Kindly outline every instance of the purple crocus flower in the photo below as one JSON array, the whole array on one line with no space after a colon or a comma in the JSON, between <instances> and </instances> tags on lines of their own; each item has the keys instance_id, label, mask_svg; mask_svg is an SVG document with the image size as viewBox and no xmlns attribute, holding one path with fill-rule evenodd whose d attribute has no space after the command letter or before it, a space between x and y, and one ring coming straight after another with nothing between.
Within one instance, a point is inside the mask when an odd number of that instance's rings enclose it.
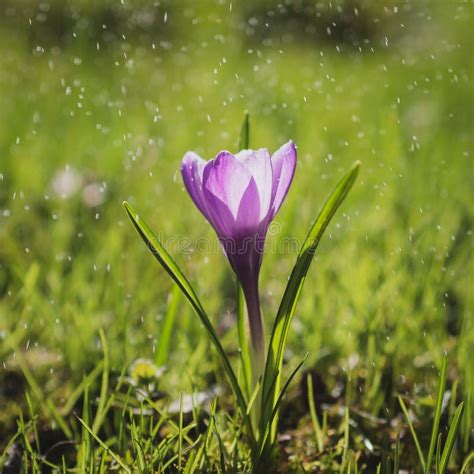
<instances>
[{"instance_id":1,"label":"purple crocus flower","mask_svg":"<svg viewBox=\"0 0 474 474\"><path fill-rule=\"evenodd\" d=\"M265 237L270 223L283 203L293 178L296 162L296 147L290 140L271 156L266 148L255 150L243 150L235 155L227 151L222 151L213 159L207 162L193 152L186 153L183 159L181 170L185 186L193 201L215 230L233 269L242 285L247 305L250 332L253 349L257 354L264 354L264 334L259 302L258 279L262 260Z\"/></svg>"}]
</instances>

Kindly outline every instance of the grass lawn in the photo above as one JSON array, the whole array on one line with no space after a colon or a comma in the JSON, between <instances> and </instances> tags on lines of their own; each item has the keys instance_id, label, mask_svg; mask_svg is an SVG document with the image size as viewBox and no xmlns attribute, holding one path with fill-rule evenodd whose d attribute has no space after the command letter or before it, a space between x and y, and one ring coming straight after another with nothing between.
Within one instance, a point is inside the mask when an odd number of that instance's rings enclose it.
<instances>
[{"instance_id":1,"label":"grass lawn","mask_svg":"<svg viewBox=\"0 0 474 474\"><path fill-rule=\"evenodd\" d=\"M283 371L286 378L308 352L282 403L278 429L277 465L280 472L395 472L396 464L407 472L422 472L419 453L399 400L404 404L426 461L428 454L443 360L448 357L439 426L443 448L460 402L464 408L446 472L469 472L469 453L473 451L474 364L472 225L473 221L473 4L461 2L309 2L242 1L112 2L7 0L0 8L0 471L9 472L246 472L251 470L249 447L241 419L221 365L198 318L162 268L153 259L129 222L121 201L130 201L154 230L194 286L237 373L240 369L234 295L234 276L214 234L185 191L179 169L184 152L192 149L208 159L224 148L236 152L245 109L251 114L250 146L274 151L291 138L298 147L298 161L292 189L269 231L260 280L261 302L268 335L295 258L310 226L335 184L357 159L362 162L357 182L329 227L313 260L289 333Z\"/></svg>"}]
</instances>

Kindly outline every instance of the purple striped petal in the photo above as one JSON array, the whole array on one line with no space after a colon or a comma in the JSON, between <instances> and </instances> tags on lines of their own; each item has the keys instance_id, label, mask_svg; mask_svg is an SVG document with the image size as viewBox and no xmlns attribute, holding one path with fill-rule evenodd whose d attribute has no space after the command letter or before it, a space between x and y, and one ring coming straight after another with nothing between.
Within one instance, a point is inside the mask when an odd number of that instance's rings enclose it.
<instances>
[{"instance_id":1,"label":"purple striped petal","mask_svg":"<svg viewBox=\"0 0 474 474\"><path fill-rule=\"evenodd\" d=\"M261 221L260 199L259 192L255 179L252 177L247 188L244 193L241 199L235 225L235 235L240 236L252 235L258 228Z\"/></svg>"},{"instance_id":2,"label":"purple striped petal","mask_svg":"<svg viewBox=\"0 0 474 474\"><path fill-rule=\"evenodd\" d=\"M206 161L201 158L200 156L193 152L186 152L182 161L181 171L184 184L189 194L198 208L205 217L208 218L208 214L206 209L206 205L204 200L202 180L203 176L203 171L206 165Z\"/></svg>"},{"instance_id":3,"label":"purple striped petal","mask_svg":"<svg viewBox=\"0 0 474 474\"><path fill-rule=\"evenodd\" d=\"M210 161L205 167L203 175L203 193L206 201L210 196L217 199L226 205L232 216L236 219L239 211L240 203L245 192L249 185L252 176L245 166L233 155L226 151L221 151L215 159Z\"/></svg>"},{"instance_id":4,"label":"purple striped petal","mask_svg":"<svg viewBox=\"0 0 474 474\"><path fill-rule=\"evenodd\" d=\"M272 155L271 159L273 172L272 199L272 203L270 211L269 220L273 219L281 206L286 196L292 181L295 171L297 157L296 148L293 142L290 140Z\"/></svg>"},{"instance_id":5,"label":"purple striped petal","mask_svg":"<svg viewBox=\"0 0 474 474\"><path fill-rule=\"evenodd\" d=\"M272 194L272 165L269 151L265 148L260 149L255 151L251 150L245 150L241 151L235 155L238 160L245 165L255 181L258 192L258 196L260 205L260 222L267 216L270 209Z\"/></svg>"}]
</instances>

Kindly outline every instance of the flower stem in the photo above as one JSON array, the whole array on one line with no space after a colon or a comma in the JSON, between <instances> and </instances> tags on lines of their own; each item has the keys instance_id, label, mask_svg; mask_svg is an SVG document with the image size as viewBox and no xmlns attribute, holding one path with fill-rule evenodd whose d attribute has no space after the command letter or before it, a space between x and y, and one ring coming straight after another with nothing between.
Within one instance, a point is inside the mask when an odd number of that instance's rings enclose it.
<instances>
[{"instance_id":1,"label":"flower stem","mask_svg":"<svg viewBox=\"0 0 474 474\"><path fill-rule=\"evenodd\" d=\"M262 318L260 309L258 287L255 285L250 285L250 287L244 289L247 309L248 313L251 342L253 350L257 353L262 352L264 356L265 339Z\"/></svg>"},{"instance_id":2,"label":"flower stem","mask_svg":"<svg viewBox=\"0 0 474 474\"><path fill-rule=\"evenodd\" d=\"M246 285L243 287L246 303L248 316L250 337L250 349L251 373L252 390L254 390L263 374L265 366L265 339L263 323L260 307L258 285L258 281ZM251 413L253 423L256 430L259 428L261 413L261 393L259 393L253 405Z\"/></svg>"}]
</instances>

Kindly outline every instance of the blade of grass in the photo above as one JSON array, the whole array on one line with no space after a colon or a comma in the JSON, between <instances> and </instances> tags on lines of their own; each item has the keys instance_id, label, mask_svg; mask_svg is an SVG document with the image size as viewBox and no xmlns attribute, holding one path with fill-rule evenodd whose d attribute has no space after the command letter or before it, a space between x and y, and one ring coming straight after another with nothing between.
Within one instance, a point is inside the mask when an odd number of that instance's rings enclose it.
<instances>
[{"instance_id":1,"label":"blade of grass","mask_svg":"<svg viewBox=\"0 0 474 474\"><path fill-rule=\"evenodd\" d=\"M244 150L249 148L250 138L250 130L249 113L246 111L244 115L244 119L241 128L239 140L239 150Z\"/></svg>"},{"instance_id":2,"label":"blade of grass","mask_svg":"<svg viewBox=\"0 0 474 474\"><path fill-rule=\"evenodd\" d=\"M393 472L394 474L398 474L399 472L400 451L400 432L398 432L396 441L394 457L394 467Z\"/></svg>"},{"instance_id":3,"label":"blade of grass","mask_svg":"<svg viewBox=\"0 0 474 474\"><path fill-rule=\"evenodd\" d=\"M399 403L402 409L405 418L414 441L422 468L424 472L426 464L423 453L420 446L419 441L409 416L409 414L404 402L400 396L398 396Z\"/></svg>"},{"instance_id":4,"label":"blade of grass","mask_svg":"<svg viewBox=\"0 0 474 474\"><path fill-rule=\"evenodd\" d=\"M460 424L462 418L464 406L464 402L461 402L458 407L456 411L448 433L445 445L442 452L440 464L440 474L444 473L448 466L449 461L454 445L457 434L459 430Z\"/></svg>"},{"instance_id":5,"label":"blade of grass","mask_svg":"<svg viewBox=\"0 0 474 474\"><path fill-rule=\"evenodd\" d=\"M451 389L451 393L449 406L448 415L448 419L452 419L454 415L456 408L457 392L459 384L459 379L455 379L452 384Z\"/></svg>"},{"instance_id":6,"label":"blade of grass","mask_svg":"<svg viewBox=\"0 0 474 474\"><path fill-rule=\"evenodd\" d=\"M460 474L465 474L463 473L467 472L467 468L468 468L472 461L474 461L474 452L471 452L465 461L460 472Z\"/></svg>"},{"instance_id":7,"label":"blade of grass","mask_svg":"<svg viewBox=\"0 0 474 474\"><path fill-rule=\"evenodd\" d=\"M95 440L117 463L125 472L131 474L132 471L130 469L122 460L122 459L107 446L93 431L81 418L76 415L77 419L86 430Z\"/></svg>"},{"instance_id":8,"label":"blade of grass","mask_svg":"<svg viewBox=\"0 0 474 474\"><path fill-rule=\"evenodd\" d=\"M72 432L64 419L58 411L57 407L49 397L45 397L40 387L29 368L21 353L17 348L13 348L16 355L16 359L19 366L32 391L32 394L40 406L43 412L47 415L49 414L55 421L64 433L68 439L72 439Z\"/></svg>"},{"instance_id":9,"label":"blade of grass","mask_svg":"<svg viewBox=\"0 0 474 474\"><path fill-rule=\"evenodd\" d=\"M83 378L83 380L74 390L68 398L67 402L61 409L61 414L65 415L69 414L84 391L86 386L87 385L91 385L92 383L101 372L103 367L103 360L101 360L91 372Z\"/></svg>"},{"instance_id":10,"label":"blade of grass","mask_svg":"<svg viewBox=\"0 0 474 474\"><path fill-rule=\"evenodd\" d=\"M148 472L147 464L145 458L145 454L142 446L139 440L140 439L138 431L132 413L129 420L131 420L130 427L130 431L132 443L132 446L135 452L138 465L138 469L141 474L147 474Z\"/></svg>"},{"instance_id":11,"label":"blade of grass","mask_svg":"<svg viewBox=\"0 0 474 474\"><path fill-rule=\"evenodd\" d=\"M92 426L92 430L97 433L104 417L104 410L106 405L108 388L109 370L109 358L107 342L105 336L104 331L100 328L99 334L104 355L104 357L101 386L97 411Z\"/></svg>"},{"instance_id":12,"label":"blade of grass","mask_svg":"<svg viewBox=\"0 0 474 474\"><path fill-rule=\"evenodd\" d=\"M158 414L169 426L172 430L174 435L178 436L180 431L179 426L175 423L171 417L167 415L164 411L159 408L158 404L147 397L143 398ZM186 426L182 431L184 439L187 443L191 444L193 443L192 439L187 436L186 434L191 428L195 426L195 422L191 424Z\"/></svg>"},{"instance_id":13,"label":"blade of grass","mask_svg":"<svg viewBox=\"0 0 474 474\"><path fill-rule=\"evenodd\" d=\"M212 434L213 426L215 422L215 416L217 412L217 402L218 400L216 396L210 406L209 415L208 426L206 431L206 435L205 448L207 449L209 448L209 444L211 440Z\"/></svg>"},{"instance_id":14,"label":"blade of grass","mask_svg":"<svg viewBox=\"0 0 474 474\"><path fill-rule=\"evenodd\" d=\"M175 453L158 471L159 472L177 472L176 469L171 470L170 467L178 458L178 453ZM189 446L185 449L183 450L183 454L185 454L193 450L198 446L201 441L201 436L197 436L199 437Z\"/></svg>"},{"instance_id":15,"label":"blade of grass","mask_svg":"<svg viewBox=\"0 0 474 474\"><path fill-rule=\"evenodd\" d=\"M167 362L170 346L171 336L177 313L180 295L180 291L179 287L175 285L169 297L167 310L164 318L161 324L161 332L158 340L155 360L156 366L162 366Z\"/></svg>"},{"instance_id":16,"label":"blade of grass","mask_svg":"<svg viewBox=\"0 0 474 474\"><path fill-rule=\"evenodd\" d=\"M273 444L273 440L271 437L271 430L272 422L276 419L279 408L283 398L291 382L308 357L309 353L307 353L303 359L295 368L286 381L283 387L280 392L278 397L275 403L270 417L266 424L262 426L262 435L260 443L260 452L259 454L261 459L265 459L266 455L271 449ZM257 458L257 462L259 461Z\"/></svg>"},{"instance_id":17,"label":"blade of grass","mask_svg":"<svg viewBox=\"0 0 474 474\"><path fill-rule=\"evenodd\" d=\"M270 384L276 372L281 372L284 350L289 329L304 282L311 263L322 236L335 213L344 200L354 183L358 174L360 163L356 162L348 173L341 179L323 207L312 226L300 251L288 282L274 322L270 340L262 387L262 400L266 399ZM262 413L264 418L268 418L273 406L262 406ZM272 398L275 399L279 389L280 379L280 374L276 382Z\"/></svg>"},{"instance_id":18,"label":"blade of grass","mask_svg":"<svg viewBox=\"0 0 474 474\"><path fill-rule=\"evenodd\" d=\"M41 448L39 436L36 422L37 418L34 413L32 401L27 392L26 391L25 396L27 402L28 410L30 414L30 418L32 426L36 448L38 455L41 455Z\"/></svg>"},{"instance_id":19,"label":"blade of grass","mask_svg":"<svg viewBox=\"0 0 474 474\"><path fill-rule=\"evenodd\" d=\"M4 460L9 452L10 454L10 448L15 444L16 440L20 437L22 433L19 431L16 432L14 436L12 436L5 446L3 451L0 457L0 468L4 468Z\"/></svg>"},{"instance_id":20,"label":"blade of grass","mask_svg":"<svg viewBox=\"0 0 474 474\"><path fill-rule=\"evenodd\" d=\"M106 456L101 456L100 460L99 469L99 474L102 474L106 472L105 468ZM66 474L67 473L66 468L66 466L64 466L64 474ZM65 464L65 460L63 456L64 465ZM91 471L88 472L92 472L92 469Z\"/></svg>"},{"instance_id":21,"label":"blade of grass","mask_svg":"<svg viewBox=\"0 0 474 474\"><path fill-rule=\"evenodd\" d=\"M179 424L178 445L178 470L181 471L182 461L182 451L183 429L183 393L181 393L180 400Z\"/></svg>"},{"instance_id":22,"label":"blade of grass","mask_svg":"<svg viewBox=\"0 0 474 474\"><path fill-rule=\"evenodd\" d=\"M212 433L212 429L213 417L215 413L217 404L217 397L211 402L210 409L210 415L208 424L205 433L203 434L202 441L191 464L185 468L188 469L188 472L193 473L197 469L202 470L202 465L200 468L199 465L203 456L204 450L208 451L210 438Z\"/></svg>"},{"instance_id":23,"label":"blade of grass","mask_svg":"<svg viewBox=\"0 0 474 474\"><path fill-rule=\"evenodd\" d=\"M100 413L101 414L97 413L97 422L99 429L102 424L106 416L115 400L118 393L119 393L122 386L123 380L124 375L127 368L124 366L118 379L119 380L117 384L114 389L114 392L108 395L108 398L103 409L102 409Z\"/></svg>"},{"instance_id":24,"label":"blade of grass","mask_svg":"<svg viewBox=\"0 0 474 474\"><path fill-rule=\"evenodd\" d=\"M472 407L473 403L472 398L472 393L474 393L470 390L467 391L465 403L466 414L463 418L464 422L463 423L463 433L462 446L463 452L468 452L471 437L472 429L471 425L472 415Z\"/></svg>"},{"instance_id":25,"label":"blade of grass","mask_svg":"<svg viewBox=\"0 0 474 474\"><path fill-rule=\"evenodd\" d=\"M82 426L81 442L80 449L79 454L80 452L80 466L84 472L87 470L88 463L91 458L90 453L91 449L90 448L91 443L90 440L90 436L88 432L84 426ZM89 413L90 409L89 398L89 385L85 385L82 412L82 417L85 423L89 426L90 418Z\"/></svg>"},{"instance_id":26,"label":"blade of grass","mask_svg":"<svg viewBox=\"0 0 474 474\"><path fill-rule=\"evenodd\" d=\"M183 471L184 474L191 474L194 472L195 468L195 459L198 451L195 450L191 451L189 456L186 462L186 464Z\"/></svg>"},{"instance_id":27,"label":"blade of grass","mask_svg":"<svg viewBox=\"0 0 474 474\"><path fill-rule=\"evenodd\" d=\"M438 436L439 424L441 416L443 397L445 390L446 382L446 378L447 358L448 357L444 356L442 362L440 377L437 396L435 408L435 412L431 436L428 454L424 472L425 474L429 474L431 468L432 460L435 449Z\"/></svg>"},{"instance_id":28,"label":"blade of grass","mask_svg":"<svg viewBox=\"0 0 474 474\"><path fill-rule=\"evenodd\" d=\"M438 438L436 449L435 459L436 473L437 474L441 473L440 472L441 451L442 435L442 433L439 433Z\"/></svg>"},{"instance_id":29,"label":"blade of grass","mask_svg":"<svg viewBox=\"0 0 474 474\"><path fill-rule=\"evenodd\" d=\"M219 356L228 379L247 428L249 438L252 445L255 446L255 437L251 421L249 417L246 413L246 401L243 394L234 371L211 322L191 285L180 269L148 226L138 215L133 208L128 202L124 202L123 205L137 232L147 245L154 256L167 272L183 293L197 314L206 330L209 337Z\"/></svg>"},{"instance_id":30,"label":"blade of grass","mask_svg":"<svg viewBox=\"0 0 474 474\"><path fill-rule=\"evenodd\" d=\"M350 421L349 414L349 407L347 406L345 411L344 422L344 444L341 464L340 471L338 472L342 473L348 461L349 439L349 434L350 426L349 419Z\"/></svg>"},{"instance_id":31,"label":"blade of grass","mask_svg":"<svg viewBox=\"0 0 474 474\"><path fill-rule=\"evenodd\" d=\"M18 428L21 433L23 437L23 441L25 449L25 452L29 453L32 458L34 454L34 451L31 445L28 432L28 428L27 424L25 424L22 411L19 414L19 418L17 421Z\"/></svg>"},{"instance_id":32,"label":"blade of grass","mask_svg":"<svg viewBox=\"0 0 474 474\"><path fill-rule=\"evenodd\" d=\"M308 401L312 423L315 434L315 438L319 453L323 451L323 436L319 422L317 416L315 407L313 387L313 381L310 373L308 373L307 378L307 389Z\"/></svg>"},{"instance_id":33,"label":"blade of grass","mask_svg":"<svg viewBox=\"0 0 474 474\"><path fill-rule=\"evenodd\" d=\"M213 428L213 433L217 440L219 449L219 455L220 469L222 473L226 473L226 467L225 469L227 454L226 449L221 436L218 429L218 425L214 419Z\"/></svg>"},{"instance_id":34,"label":"blade of grass","mask_svg":"<svg viewBox=\"0 0 474 474\"><path fill-rule=\"evenodd\" d=\"M247 407L247 414L250 414L252 409L252 407L260 391L260 384L259 381L256 385L254 390L249 400Z\"/></svg>"}]
</instances>

